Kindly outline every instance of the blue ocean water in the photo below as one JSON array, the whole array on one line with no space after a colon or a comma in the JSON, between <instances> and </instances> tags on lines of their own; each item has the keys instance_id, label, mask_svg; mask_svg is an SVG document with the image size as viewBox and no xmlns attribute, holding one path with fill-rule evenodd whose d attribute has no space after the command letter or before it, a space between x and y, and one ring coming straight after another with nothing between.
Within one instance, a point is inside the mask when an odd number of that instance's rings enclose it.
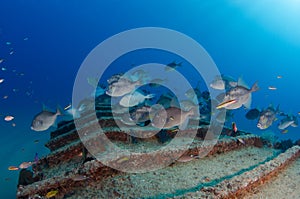
<instances>
[{"instance_id":1,"label":"blue ocean water","mask_svg":"<svg viewBox=\"0 0 300 199\"><path fill-rule=\"evenodd\" d=\"M261 89L253 94L252 107L266 108L271 103L275 106L280 105L280 109L286 113L298 115L300 96L298 85L300 72L300 29L297 25L300 15L295 10L300 7L300 2L294 1L252 1L248 3L240 1L182 1L176 0L168 1L123 1L119 0L105 1L57 1L14 0L16 1L0 1L0 57L3 61L0 65L0 79L5 79L0 85L0 128L1 136L0 193L2 198L15 198L18 175L18 171L8 171L8 167L12 165L18 166L22 162L32 160L37 151L41 157L49 152L43 145L49 140L51 129L45 132L34 132L29 128L34 115L41 111L43 103L54 110L58 104L63 107L69 104L72 100L73 85L77 72L83 61L92 49L109 37L125 30L142 27L161 27L175 30L187 35L202 45L214 61L221 73L237 78L242 76L245 81L250 85L257 81ZM234 120L239 128L261 135L264 131L259 130L256 126L256 121L249 121L244 116L247 111L241 108L235 111ZM271 131L281 139L299 140L299 128L289 127L288 134L281 134L275 124L266 131ZM160 54L156 52L152 56L157 56L154 60L166 64L173 61L171 57L167 59L164 53ZM146 60L142 56L138 56L130 63L123 64L141 64ZM6 115L13 115L15 120L8 122L3 120ZM268 86L274 86L278 90L269 90ZM198 82L191 80L194 85Z\"/></svg>"}]
</instances>

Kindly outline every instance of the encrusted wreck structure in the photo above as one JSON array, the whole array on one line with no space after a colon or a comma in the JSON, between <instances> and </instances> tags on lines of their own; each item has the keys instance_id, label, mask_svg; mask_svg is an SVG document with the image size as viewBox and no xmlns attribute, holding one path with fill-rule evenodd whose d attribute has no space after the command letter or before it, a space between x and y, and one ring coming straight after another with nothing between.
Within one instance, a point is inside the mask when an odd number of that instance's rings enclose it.
<instances>
[{"instance_id":1,"label":"encrusted wreck structure","mask_svg":"<svg viewBox=\"0 0 300 199\"><path fill-rule=\"evenodd\" d=\"M154 130L150 128L126 127L121 129L116 126L120 118L112 115L109 106L104 103L97 103L96 108L97 122L90 122L90 118L96 112L87 110L78 120L80 130L86 133L85 145L78 134L78 126L72 121L61 122L56 131L52 132L49 142L44 145L52 151L46 156L40 159L37 165L37 171L43 174L43 179L30 185L20 187L17 191L17 198L144 198L240 198L246 195L256 187L261 185L273 178L300 156L300 146L294 146L284 152L265 147L260 137L243 131L238 131L232 137L232 128L223 127L220 137L208 131L209 123L204 121L190 121L188 128L183 132L181 140L192 131L196 131L196 135L191 144L187 148L175 147L168 148L157 153L147 153L151 148L156 149L166 146L172 138L177 137L177 131L167 131L151 136ZM103 135L120 147L142 151L142 153L122 154L107 157L104 164L89 154L86 145L90 148L94 147L97 153L101 153L108 149L98 144ZM115 169L119 164L124 168L137 168L142 170L145 165L159 165L163 162L173 162L167 166L157 170L150 168L148 172L125 172ZM130 132L134 128L138 128L139 133L150 135L144 139L131 137ZM46 195L51 191L57 191L52 196ZM208 153L204 158L200 155ZM99 132L99 124L102 130Z\"/></svg>"}]
</instances>

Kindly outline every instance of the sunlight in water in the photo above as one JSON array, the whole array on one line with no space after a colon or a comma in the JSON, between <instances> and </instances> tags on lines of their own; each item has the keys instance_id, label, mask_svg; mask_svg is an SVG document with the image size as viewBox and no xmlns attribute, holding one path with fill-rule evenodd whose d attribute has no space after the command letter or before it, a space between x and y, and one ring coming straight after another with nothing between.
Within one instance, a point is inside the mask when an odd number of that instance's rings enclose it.
<instances>
[{"instance_id":1,"label":"sunlight in water","mask_svg":"<svg viewBox=\"0 0 300 199\"><path fill-rule=\"evenodd\" d=\"M236 5L246 11L246 12L250 17L255 19L259 23L275 34L277 34L290 42L300 46L300 28L299 24L300 18L300 0L255 0L253 1L232 1Z\"/></svg>"}]
</instances>

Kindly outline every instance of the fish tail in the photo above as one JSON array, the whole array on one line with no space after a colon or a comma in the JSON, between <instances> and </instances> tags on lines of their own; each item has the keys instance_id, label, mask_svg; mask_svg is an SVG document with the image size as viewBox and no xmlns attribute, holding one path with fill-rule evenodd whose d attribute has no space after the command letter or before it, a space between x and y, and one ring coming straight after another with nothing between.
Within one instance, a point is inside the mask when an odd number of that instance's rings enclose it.
<instances>
[{"instance_id":1,"label":"fish tail","mask_svg":"<svg viewBox=\"0 0 300 199\"><path fill-rule=\"evenodd\" d=\"M252 87L251 90L251 92L254 92L259 90L258 82L255 82Z\"/></svg>"}]
</instances>

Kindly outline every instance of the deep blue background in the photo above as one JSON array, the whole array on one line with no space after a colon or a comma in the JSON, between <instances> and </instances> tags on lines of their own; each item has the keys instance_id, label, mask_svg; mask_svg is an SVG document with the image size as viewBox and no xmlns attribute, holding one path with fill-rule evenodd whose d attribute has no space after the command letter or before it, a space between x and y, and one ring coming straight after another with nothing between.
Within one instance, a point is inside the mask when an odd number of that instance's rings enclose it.
<instances>
[{"instance_id":1,"label":"deep blue background","mask_svg":"<svg viewBox=\"0 0 300 199\"><path fill-rule=\"evenodd\" d=\"M72 88L76 74L83 60L92 49L102 41L115 34L125 30L139 27L154 26L173 29L181 32L191 37L200 43L210 55L222 73L237 77L242 76L250 86L257 80L261 88L259 92L253 94L253 107L259 106L261 109L271 103L275 105L280 104L281 109L289 113L297 114L300 109L299 105L300 97L299 91L300 59L300 36L290 35L289 32L299 32L294 23L283 16L279 21L272 21L274 15L268 7L276 6L276 3L267 3L260 6L256 0L255 7L249 10L245 5L229 1L186 1L172 0L132 1L110 0L104 1L54 0L50 1L26 0L12 1L8 0L0 2L0 58L5 60L0 66L8 69L4 71L0 70L0 77L6 80L0 85L0 131L1 135L0 194L2 198L15 198L15 190L18 177L18 171L8 171L7 167L11 165L18 165L22 162L32 160L35 153L46 154L47 150L43 145L49 138L50 130L46 132L32 132L29 127L33 116L40 111L43 103L54 109L58 105L64 106L71 102ZM247 112L242 109L235 112L235 119L240 129L250 130L255 133L262 134L257 128L255 122L248 121L242 116ZM292 129L286 134L281 136L275 125L270 129L283 138L300 139L298 128ZM16 127L11 126L12 122L6 122L2 119L6 114L15 116ZM278 87L277 91L271 91L266 88L271 85ZM32 96L26 96L25 91L34 91ZM8 55L12 47L15 54ZM17 76L17 72L22 72L25 76ZM276 79L277 75L282 75L283 79ZM33 142L37 139L41 140L37 145ZM282 13L289 14L289 10L283 10ZM8 99L2 99L4 95L9 95ZM295 18L299 20L299 15L289 17ZM14 87L20 91L13 92ZM9 41L10 45L5 44Z\"/></svg>"}]
</instances>

